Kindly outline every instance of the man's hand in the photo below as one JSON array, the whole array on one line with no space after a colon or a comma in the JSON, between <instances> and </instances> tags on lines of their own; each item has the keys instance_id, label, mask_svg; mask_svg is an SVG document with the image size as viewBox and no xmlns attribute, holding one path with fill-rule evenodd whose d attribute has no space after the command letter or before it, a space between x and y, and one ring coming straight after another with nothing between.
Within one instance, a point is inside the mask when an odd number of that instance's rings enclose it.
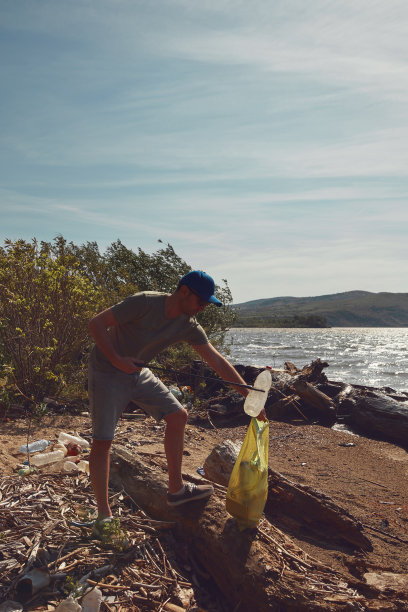
<instances>
[{"instance_id":1,"label":"man's hand","mask_svg":"<svg viewBox=\"0 0 408 612\"><path fill-rule=\"evenodd\" d=\"M133 357L123 357L116 352L111 336L108 331L111 328L119 326L112 309L107 309L94 317L89 323L89 327L91 334L100 350L104 353L105 357L111 362L113 366L127 374L131 374L141 370L143 366Z\"/></svg>"},{"instance_id":2,"label":"man's hand","mask_svg":"<svg viewBox=\"0 0 408 612\"><path fill-rule=\"evenodd\" d=\"M266 413L264 408L256 418L259 420L264 421L268 420L267 419Z\"/></svg>"},{"instance_id":3,"label":"man's hand","mask_svg":"<svg viewBox=\"0 0 408 612\"><path fill-rule=\"evenodd\" d=\"M128 374L134 373L138 371L141 371L142 367L136 359L132 357L118 357L114 360L112 360L112 364L118 369Z\"/></svg>"}]
</instances>

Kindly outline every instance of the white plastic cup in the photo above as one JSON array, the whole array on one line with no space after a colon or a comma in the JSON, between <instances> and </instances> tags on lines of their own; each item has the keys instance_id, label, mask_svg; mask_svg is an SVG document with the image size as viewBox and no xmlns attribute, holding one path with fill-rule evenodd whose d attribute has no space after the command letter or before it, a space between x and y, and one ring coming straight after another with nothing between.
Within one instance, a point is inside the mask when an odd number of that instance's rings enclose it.
<instances>
[{"instance_id":1,"label":"white plastic cup","mask_svg":"<svg viewBox=\"0 0 408 612\"><path fill-rule=\"evenodd\" d=\"M17 583L16 590L19 595L27 595L31 596L35 594L39 591L46 587L50 584L50 575L48 570L38 568L34 568L20 578Z\"/></svg>"},{"instance_id":2,"label":"white plastic cup","mask_svg":"<svg viewBox=\"0 0 408 612\"><path fill-rule=\"evenodd\" d=\"M265 368L257 377L253 386L258 389L262 389L263 393L255 390L250 390L246 398L245 397L244 409L245 413L252 417L257 417L263 409L265 405L272 382L270 368Z\"/></svg>"},{"instance_id":3,"label":"white plastic cup","mask_svg":"<svg viewBox=\"0 0 408 612\"><path fill-rule=\"evenodd\" d=\"M70 434L64 432L60 432L58 439L58 442L67 445L68 443L72 443L77 444L84 448L88 448L90 445L88 441L78 436L74 436Z\"/></svg>"},{"instance_id":4,"label":"white plastic cup","mask_svg":"<svg viewBox=\"0 0 408 612\"><path fill-rule=\"evenodd\" d=\"M48 465L59 461L64 458L64 454L63 450L60 449L49 452L36 455L30 459L30 463L36 466Z\"/></svg>"}]
</instances>

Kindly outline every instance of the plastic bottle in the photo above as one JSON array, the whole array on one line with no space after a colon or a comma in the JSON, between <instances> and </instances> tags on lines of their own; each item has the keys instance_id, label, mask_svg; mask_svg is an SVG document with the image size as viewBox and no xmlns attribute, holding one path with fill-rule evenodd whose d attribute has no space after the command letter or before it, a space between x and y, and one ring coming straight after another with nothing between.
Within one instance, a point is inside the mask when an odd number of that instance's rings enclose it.
<instances>
[{"instance_id":1,"label":"plastic bottle","mask_svg":"<svg viewBox=\"0 0 408 612\"><path fill-rule=\"evenodd\" d=\"M175 386L171 387L170 386L169 390L173 396L177 398L177 399L181 399L183 396L183 394L178 387L173 387Z\"/></svg>"},{"instance_id":2,"label":"plastic bottle","mask_svg":"<svg viewBox=\"0 0 408 612\"><path fill-rule=\"evenodd\" d=\"M81 612L82 608L81 607L72 597L68 597L68 598L60 602L60 603L56 609L55 612Z\"/></svg>"},{"instance_id":3,"label":"plastic bottle","mask_svg":"<svg viewBox=\"0 0 408 612\"><path fill-rule=\"evenodd\" d=\"M258 375L253 386L258 389L262 389L264 393L254 390L250 390L245 400L244 407L245 413L252 417L257 417L264 407L268 396L268 392L271 386L272 382L270 367L268 367Z\"/></svg>"},{"instance_id":4,"label":"plastic bottle","mask_svg":"<svg viewBox=\"0 0 408 612\"><path fill-rule=\"evenodd\" d=\"M73 462L69 460L67 460L63 462L62 467L62 471L65 472L73 472L78 470L78 465Z\"/></svg>"},{"instance_id":5,"label":"plastic bottle","mask_svg":"<svg viewBox=\"0 0 408 612\"><path fill-rule=\"evenodd\" d=\"M85 595L82 600L82 612L99 612L102 599L102 592L97 588L93 588L92 590L88 591Z\"/></svg>"},{"instance_id":6,"label":"plastic bottle","mask_svg":"<svg viewBox=\"0 0 408 612\"><path fill-rule=\"evenodd\" d=\"M61 450L64 452L64 456L66 457L68 453L68 451L67 447L63 444L59 442L55 444L53 448L55 450Z\"/></svg>"},{"instance_id":7,"label":"plastic bottle","mask_svg":"<svg viewBox=\"0 0 408 612\"><path fill-rule=\"evenodd\" d=\"M65 461L65 459L64 459L57 462L47 465L47 470L46 468L47 473L59 473L63 471L63 465Z\"/></svg>"},{"instance_id":8,"label":"plastic bottle","mask_svg":"<svg viewBox=\"0 0 408 612\"><path fill-rule=\"evenodd\" d=\"M17 473L18 473L19 476L24 476L28 475L32 473L38 472L38 471L35 467L31 466L31 467L27 465L23 468L19 469Z\"/></svg>"},{"instance_id":9,"label":"plastic bottle","mask_svg":"<svg viewBox=\"0 0 408 612\"><path fill-rule=\"evenodd\" d=\"M85 460L81 460L77 465L77 468L81 471L87 474L89 474L89 462Z\"/></svg>"},{"instance_id":10,"label":"plastic bottle","mask_svg":"<svg viewBox=\"0 0 408 612\"><path fill-rule=\"evenodd\" d=\"M87 449L90 445L88 441L78 436L74 436L70 434L64 432L60 432L58 439L58 442L67 445L68 443L72 443L77 444L82 447Z\"/></svg>"},{"instance_id":11,"label":"plastic bottle","mask_svg":"<svg viewBox=\"0 0 408 612\"><path fill-rule=\"evenodd\" d=\"M45 450L48 446L49 446L50 442L44 439L42 439L30 443L29 445L25 444L21 446L20 445L19 452L22 453L31 453Z\"/></svg>"},{"instance_id":12,"label":"plastic bottle","mask_svg":"<svg viewBox=\"0 0 408 612\"><path fill-rule=\"evenodd\" d=\"M36 466L40 466L50 464L59 461L64 458L64 454L63 450L59 449L46 453L38 454L31 458L31 463Z\"/></svg>"}]
</instances>

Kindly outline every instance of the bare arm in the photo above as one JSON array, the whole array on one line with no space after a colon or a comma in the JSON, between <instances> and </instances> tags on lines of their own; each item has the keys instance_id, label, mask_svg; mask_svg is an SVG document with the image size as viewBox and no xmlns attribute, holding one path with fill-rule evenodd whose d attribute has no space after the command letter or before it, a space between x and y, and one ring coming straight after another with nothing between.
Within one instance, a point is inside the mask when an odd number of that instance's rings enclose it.
<instances>
[{"instance_id":1,"label":"bare arm","mask_svg":"<svg viewBox=\"0 0 408 612\"><path fill-rule=\"evenodd\" d=\"M229 362L226 358L221 355L210 343L203 345L194 345L193 348L221 378L234 382L247 384L246 382ZM267 419L264 408L257 417L258 420L266 421ZM249 391L243 388L235 387L235 389L245 397L248 395Z\"/></svg>"},{"instance_id":2,"label":"bare arm","mask_svg":"<svg viewBox=\"0 0 408 612\"><path fill-rule=\"evenodd\" d=\"M109 328L118 326L118 322L115 317L112 309L107 309L94 317L89 323L89 330L96 344L113 366L126 373L130 374L140 370L137 366L137 360L131 357L124 357L118 354L113 344L111 335L107 332Z\"/></svg>"},{"instance_id":3,"label":"bare arm","mask_svg":"<svg viewBox=\"0 0 408 612\"><path fill-rule=\"evenodd\" d=\"M210 343L203 345L194 345L193 348L220 377L226 380L243 384L247 384L246 382L224 356L222 356ZM248 395L248 390L240 387L233 387L245 397Z\"/></svg>"}]
</instances>

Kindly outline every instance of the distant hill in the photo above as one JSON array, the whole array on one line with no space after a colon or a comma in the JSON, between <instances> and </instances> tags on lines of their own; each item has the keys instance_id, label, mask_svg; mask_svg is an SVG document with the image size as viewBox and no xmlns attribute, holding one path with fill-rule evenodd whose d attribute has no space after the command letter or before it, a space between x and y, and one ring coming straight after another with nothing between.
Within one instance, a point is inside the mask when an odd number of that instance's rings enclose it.
<instances>
[{"instance_id":1,"label":"distant hill","mask_svg":"<svg viewBox=\"0 0 408 612\"><path fill-rule=\"evenodd\" d=\"M386 292L374 293L363 291L351 291L342 293L311 297L304 297L298 298L289 296L254 300L232 306L237 311L238 318L234 326L241 327L408 327L408 293L390 293Z\"/></svg>"}]
</instances>

